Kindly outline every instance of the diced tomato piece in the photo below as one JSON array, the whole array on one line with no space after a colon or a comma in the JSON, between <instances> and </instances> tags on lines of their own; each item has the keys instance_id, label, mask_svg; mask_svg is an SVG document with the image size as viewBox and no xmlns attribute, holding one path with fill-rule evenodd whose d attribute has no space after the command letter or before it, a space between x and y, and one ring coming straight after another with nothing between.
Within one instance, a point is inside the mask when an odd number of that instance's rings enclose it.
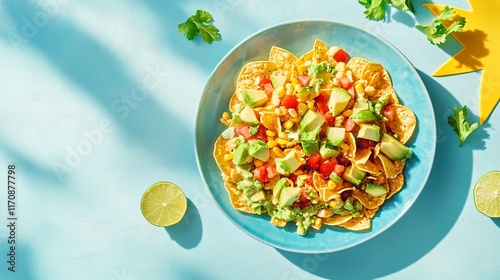
<instances>
[{"instance_id":1,"label":"diced tomato piece","mask_svg":"<svg viewBox=\"0 0 500 280\"><path fill-rule=\"evenodd\" d=\"M336 159L338 163L339 164L343 166L347 166L350 162L349 159L348 159L343 155L345 154L339 154L336 158Z\"/></svg>"},{"instance_id":2,"label":"diced tomato piece","mask_svg":"<svg viewBox=\"0 0 500 280\"><path fill-rule=\"evenodd\" d=\"M390 122L394 121L395 111L393 107L385 106L382 110L382 115Z\"/></svg>"},{"instance_id":3,"label":"diced tomato piece","mask_svg":"<svg viewBox=\"0 0 500 280\"><path fill-rule=\"evenodd\" d=\"M328 105L326 101L316 101L315 103L319 111L322 115L326 114L329 110Z\"/></svg>"},{"instance_id":4,"label":"diced tomato piece","mask_svg":"<svg viewBox=\"0 0 500 280\"><path fill-rule=\"evenodd\" d=\"M316 170L320 167L322 159L321 155L319 154L313 154L315 155L311 155L306 161L308 167L312 170Z\"/></svg>"},{"instance_id":5,"label":"diced tomato piece","mask_svg":"<svg viewBox=\"0 0 500 280\"><path fill-rule=\"evenodd\" d=\"M334 168L334 172L338 175L341 176L343 173L345 169L345 166L340 164L336 164Z\"/></svg>"},{"instance_id":6,"label":"diced tomato piece","mask_svg":"<svg viewBox=\"0 0 500 280\"><path fill-rule=\"evenodd\" d=\"M267 182L268 180L268 176L267 171L265 165L258 167L253 171L253 177L261 182Z\"/></svg>"},{"instance_id":7,"label":"diced tomato piece","mask_svg":"<svg viewBox=\"0 0 500 280\"><path fill-rule=\"evenodd\" d=\"M260 125L259 124L258 132L257 130L256 137L259 139L263 141L267 141L267 137L266 130L268 130L264 127L266 126Z\"/></svg>"},{"instance_id":8,"label":"diced tomato piece","mask_svg":"<svg viewBox=\"0 0 500 280\"><path fill-rule=\"evenodd\" d=\"M335 118L330 112L326 112L324 115L326 121L330 126L334 126Z\"/></svg>"},{"instance_id":9,"label":"diced tomato piece","mask_svg":"<svg viewBox=\"0 0 500 280\"><path fill-rule=\"evenodd\" d=\"M355 132L359 130L359 125L358 125L349 117L350 118L345 118L343 124L344 127L347 132Z\"/></svg>"},{"instance_id":10,"label":"diced tomato piece","mask_svg":"<svg viewBox=\"0 0 500 280\"><path fill-rule=\"evenodd\" d=\"M348 53L344 50L343 49L339 49L338 51L334 53L333 58L338 62L345 62L347 61L349 57Z\"/></svg>"},{"instance_id":11,"label":"diced tomato piece","mask_svg":"<svg viewBox=\"0 0 500 280\"><path fill-rule=\"evenodd\" d=\"M266 93L267 96L270 97L271 97L272 93L273 93L274 89L271 83L268 83L264 85L264 89Z\"/></svg>"},{"instance_id":12,"label":"diced tomato piece","mask_svg":"<svg viewBox=\"0 0 500 280\"><path fill-rule=\"evenodd\" d=\"M302 203L306 203L310 202L310 199L308 197L308 193L309 187L307 186L305 186L301 188L301 193L299 197L299 201Z\"/></svg>"},{"instance_id":13,"label":"diced tomato piece","mask_svg":"<svg viewBox=\"0 0 500 280\"><path fill-rule=\"evenodd\" d=\"M270 79L266 77L265 77L261 79L259 85L260 89L264 89L264 86L267 84L271 84L272 86L272 83Z\"/></svg>"},{"instance_id":14,"label":"diced tomato piece","mask_svg":"<svg viewBox=\"0 0 500 280\"><path fill-rule=\"evenodd\" d=\"M268 178L272 178L279 175L277 172L276 167L274 164L266 164L265 167L267 172L267 176Z\"/></svg>"},{"instance_id":15,"label":"diced tomato piece","mask_svg":"<svg viewBox=\"0 0 500 280\"><path fill-rule=\"evenodd\" d=\"M319 168L319 172L323 175L324 178L328 178L332 172L333 172L335 167L337 164L337 163L336 159L332 158L333 159L328 159L322 162Z\"/></svg>"},{"instance_id":16,"label":"diced tomato piece","mask_svg":"<svg viewBox=\"0 0 500 280\"><path fill-rule=\"evenodd\" d=\"M299 75L297 76L298 82L299 84L304 87L309 85L309 84L311 80L312 79L308 76L304 75Z\"/></svg>"},{"instance_id":17,"label":"diced tomato piece","mask_svg":"<svg viewBox=\"0 0 500 280\"><path fill-rule=\"evenodd\" d=\"M362 149L366 149L371 147L375 147L376 143L375 141L367 139L361 138L357 138L356 143L357 141L357 147L361 148Z\"/></svg>"},{"instance_id":18,"label":"diced tomato piece","mask_svg":"<svg viewBox=\"0 0 500 280\"><path fill-rule=\"evenodd\" d=\"M329 95L326 94L322 92L315 98L316 103L317 102L323 102L327 103L329 99Z\"/></svg>"},{"instance_id":19,"label":"diced tomato piece","mask_svg":"<svg viewBox=\"0 0 500 280\"><path fill-rule=\"evenodd\" d=\"M244 137L246 139L248 139L253 136L250 133L250 126L248 124L244 124L239 127L235 129L235 133Z\"/></svg>"},{"instance_id":20,"label":"diced tomato piece","mask_svg":"<svg viewBox=\"0 0 500 280\"><path fill-rule=\"evenodd\" d=\"M289 95L284 95L281 99L280 104L285 107L288 108L297 108L299 102L298 101L296 97Z\"/></svg>"},{"instance_id":21,"label":"diced tomato piece","mask_svg":"<svg viewBox=\"0 0 500 280\"><path fill-rule=\"evenodd\" d=\"M340 86L345 89L347 90L352 87L352 83L351 82L347 76L343 76L339 81Z\"/></svg>"},{"instance_id":22,"label":"diced tomato piece","mask_svg":"<svg viewBox=\"0 0 500 280\"><path fill-rule=\"evenodd\" d=\"M356 93L354 87L351 86L351 87L347 89L348 92L351 97L351 99L356 99Z\"/></svg>"}]
</instances>

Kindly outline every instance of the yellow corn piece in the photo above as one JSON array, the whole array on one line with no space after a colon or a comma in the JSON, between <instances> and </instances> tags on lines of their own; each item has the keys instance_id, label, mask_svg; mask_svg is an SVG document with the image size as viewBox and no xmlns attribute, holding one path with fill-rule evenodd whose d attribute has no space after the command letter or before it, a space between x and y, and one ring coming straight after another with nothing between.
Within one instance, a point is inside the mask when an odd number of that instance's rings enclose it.
<instances>
[{"instance_id":1,"label":"yellow corn piece","mask_svg":"<svg viewBox=\"0 0 500 280\"><path fill-rule=\"evenodd\" d=\"M271 149L277 146L277 142L274 140L268 140L267 144L270 149Z\"/></svg>"},{"instance_id":2,"label":"yellow corn piece","mask_svg":"<svg viewBox=\"0 0 500 280\"><path fill-rule=\"evenodd\" d=\"M296 77L292 77L294 78L291 78L291 82L293 87L298 84L298 79Z\"/></svg>"},{"instance_id":3,"label":"yellow corn piece","mask_svg":"<svg viewBox=\"0 0 500 280\"><path fill-rule=\"evenodd\" d=\"M297 176L302 175L304 171L299 169L294 172L292 173Z\"/></svg>"},{"instance_id":4,"label":"yellow corn piece","mask_svg":"<svg viewBox=\"0 0 500 280\"><path fill-rule=\"evenodd\" d=\"M225 162L226 161L231 161L233 158L233 154L225 154L223 158Z\"/></svg>"},{"instance_id":5,"label":"yellow corn piece","mask_svg":"<svg viewBox=\"0 0 500 280\"><path fill-rule=\"evenodd\" d=\"M284 87L280 87L278 93L277 91L277 95L280 97L283 97L285 94L286 93Z\"/></svg>"},{"instance_id":6,"label":"yellow corn piece","mask_svg":"<svg viewBox=\"0 0 500 280\"><path fill-rule=\"evenodd\" d=\"M292 128L294 124L291 120L287 120L283 125L284 128L288 130Z\"/></svg>"},{"instance_id":7,"label":"yellow corn piece","mask_svg":"<svg viewBox=\"0 0 500 280\"><path fill-rule=\"evenodd\" d=\"M304 113L308 110L308 106L305 103L301 102L300 102L297 107L298 107L298 111L300 115L306 114Z\"/></svg>"},{"instance_id":8,"label":"yellow corn piece","mask_svg":"<svg viewBox=\"0 0 500 280\"><path fill-rule=\"evenodd\" d=\"M337 201L336 200L332 200L331 202L330 200L329 206L334 209L340 208L339 207L339 205Z\"/></svg>"},{"instance_id":9,"label":"yellow corn piece","mask_svg":"<svg viewBox=\"0 0 500 280\"><path fill-rule=\"evenodd\" d=\"M301 142L295 141L291 141L289 142L285 145L287 149L288 148L292 148L298 144L299 143Z\"/></svg>"},{"instance_id":10,"label":"yellow corn piece","mask_svg":"<svg viewBox=\"0 0 500 280\"><path fill-rule=\"evenodd\" d=\"M353 111L354 110L350 109L348 110L344 110L346 111L342 112L342 114L344 117L348 117L352 115Z\"/></svg>"},{"instance_id":11,"label":"yellow corn piece","mask_svg":"<svg viewBox=\"0 0 500 280\"><path fill-rule=\"evenodd\" d=\"M292 118L296 118L298 116L297 112L294 108L290 108L289 107L288 112Z\"/></svg>"},{"instance_id":12,"label":"yellow corn piece","mask_svg":"<svg viewBox=\"0 0 500 280\"><path fill-rule=\"evenodd\" d=\"M266 135L269 137L274 137L276 134L274 131L270 130L266 130Z\"/></svg>"},{"instance_id":13,"label":"yellow corn piece","mask_svg":"<svg viewBox=\"0 0 500 280\"><path fill-rule=\"evenodd\" d=\"M290 120L295 123L296 123L300 122L301 118L300 115L299 117L291 118Z\"/></svg>"},{"instance_id":14,"label":"yellow corn piece","mask_svg":"<svg viewBox=\"0 0 500 280\"><path fill-rule=\"evenodd\" d=\"M279 138L288 139L288 136L286 132L281 131L281 132L278 133L278 136Z\"/></svg>"},{"instance_id":15,"label":"yellow corn piece","mask_svg":"<svg viewBox=\"0 0 500 280\"><path fill-rule=\"evenodd\" d=\"M363 93L364 93L364 88L362 84L358 83L355 85L355 89L356 93L360 94Z\"/></svg>"},{"instance_id":16,"label":"yellow corn piece","mask_svg":"<svg viewBox=\"0 0 500 280\"><path fill-rule=\"evenodd\" d=\"M316 111L315 105L315 101L313 100L311 100L307 102L307 105L308 109L315 111Z\"/></svg>"},{"instance_id":17,"label":"yellow corn piece","mask_svg":"<svg viewBox=\"0 0 500 280\"><path fill-rule=\"evenodd\" d=\"M253 162L256 167L258 167L262 166L264 162L263 161L256 158L255 158Z\"/></svg>"},{"instance_id":18,"label":"yellow corn piece","mask_svg":"<svg viewBox=\"0 0 500 280\"><path fill-rule=\"evenodd\" d=\"M289 141L289 140L281 138L277 138L279 139L276 139L277 144L281 145L285 145L290 142Z\"/></svg>"},{"instance_id":19,"label":"yellow corn piece","mask_svg":"<svg viewBox=\"0 0 500 280\"><path fill-rule=\"evenodd\" d=\"M329 180L327 184L327 188L331 190L335 188L336 187L336 183L334 181L330 180Z\"/></svg>"},{"instance_id":20,"label":"yellow corn piece","mask_svg":"<svg viewBox=\"0 0 500 280\"><path fill-rule=\"evenodd\" d=\"M296 84L294 87L294 88L297 93L301 91L300 90L302 89L302 86L299 84Z\"/></svg>"},{"instance_id":21,"label":"yellow corn piece","mask_svg":"<svg viewBox=\"0 0 500 280\"><path fill-rule=\"evenodd\" d=\"M272 152L278 157L282 158L286 156L285 155L283 151L278 147L274 147L273 149L272 147Z\"/></svg>"}]
</instances>

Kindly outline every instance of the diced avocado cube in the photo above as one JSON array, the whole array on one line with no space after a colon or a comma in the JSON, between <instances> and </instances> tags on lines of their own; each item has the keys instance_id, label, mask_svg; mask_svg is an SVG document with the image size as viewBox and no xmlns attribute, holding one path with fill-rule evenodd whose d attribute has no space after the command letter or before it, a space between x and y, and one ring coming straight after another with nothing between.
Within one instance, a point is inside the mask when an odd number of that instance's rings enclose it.
<instances>
[{"instance_id":1,"label":"diced avocado cube","mask_svg":"<svg viewBox=\"0 0 500 280\"><path fill-rule=\"evenodd\" d=\"M324 141L321 143L320 150L321 151L319 151L322 157L326 159L336 157L340 154L340 150L339 152L338 147L334 146L329 142L328 141Z\"/></svg>"},{"instance_id":2,"label":"diced avocado cube","mask_svg":"<svg viewBox=\"0 0 500 280\"><path fill-rule=\"evenodd\" d=\"M235 130L233 126L231 126L227 128L221 133L222 138L226 139L230 139L234 137L235 135Z\"/></svg>"},{"instance_id":3,"label":"diced avocado cube","mask_svg":"<svg viewBox=\"0 0 500 280\"><path fill-rule=\"evenodd\" d=\"M330 143L331 144L334 146L338 146L344 141L345 135L345 128L343 127L328 127L326 130L326 136Z\"/></svg>"},{"instance_id":4,"label":"diced avocado cube","mask_svg":"<svg viewBox=\"0 0 500 280\"><path fill-rule=\"evenodd\" d=\"M369 110L369 105L367 100L365 99L362 100L358 99L354 104L352 114L355 114L362 111Z\"/></svg>"},{"instance_id":5,"label":"diced avocado cube","mask_svg":"<svg viewBox=\"0 0 500 280\"><path fill-rule=\"evenodd\" d=\"M243 108L239 113L239 118L240 118L242 122L252 125L256 125L259 124L259 120L258 120L256 115L254 111L250 106L247 105L243 107Z\"/></svg>"},{"instance_id":6,"label":"diced avocado cube","mask_svg":"<svg viewBox=\"0 0 500 280\"><path fill-rule=\"evenodd\" d=\"M245 142L246 143L242 143L234 150L233 155L233 163L236 165L240 165L252 162L253 158L249 155L249 144Z\"/></svg>"},{"instance_id":7,"label":"diced avocado cube","mask_svg":"<svg viewBox=\"0 0 500 280\"><path fill-rule=\"evenodd\" d=\"M266 143L260 140L255 140L257 141L252 142L249 147L249 154L255 158L256 158L263 161L267 161L269 158L270 153L269 152L269 148Z\"/></svg>"},{"instance_id":8,"label":"diced avocado cube","mask_svg":"<svg viewBox=\"0 0 500 280\"><path fill-rule=\"evenodd\" d=\"M318 95L314 87L310 86L306 86L306 87L301 88L298 93L298 97L302 100L304 101L317 97Z\"/></svg>"},{"instance_id":9,"label":"diced avocado cube","mask_svg":"<svg viewBox=\"0 0 500 280\"><path fill-rule=\"evenodd\" d=\"M345 168L344 172L342 177L347 181L357 186L359 186L363 180L366 174L365 172L361 170L353 163Z\"/></svg>"},{"instance_id":10,"label":"diced avocado cube","mask_svg":"<svg viewBox=\"0 0 500 280\"><path fill-rule=\"evenodd\" d=\"M361 111L356 113L357 114L353 114L349 117L356 123L359 124L364 123L371 122L376 120L376 116L369 110L365 110Z\"/></svg>"},{"instance_id":11,"label":"diced avocado cube","mask_svg":"<svg viewBox=\"0 0 500 280\"><path fill-rule=\"evenodd\" d=\"M253 108L256 107L263 105L268 99L268 97L264 90L250 89L243 89L241 93L242 101L247 105Z\"/></svg>"},{"instance_id":12,"label":"diced avocado cube","mask_svg":"<svg viewBox=\"0 0 500 280\"><path fill-rule=\"evenodd\" d=\"M398 140L389 134L383 132L380 144L380 151L386 155L389 159L393 160L400 160L404 161L408 159L412 156L412 150L403 144Z\"/></svg>"},{"instance_id":13,"label":"diced avocado cube","mask_svg":"<svg viewBox=\"0 0 500 280\"><path fill-rule=\"evenodd\" d=\"M301 164L300 157L297 155L295 150L294 150L290 152L283 158L277 158L275 159L276 169L279 174L284 175L288 175L292 173L299 168Z\"/></svg>"},{"instance_id":14,"label":"diced avocado cube","mask_svg":"<svg viewBox=\"0 0 500 280\"><path fill-rule=\"evenodd\" d=\"M347 106L351 98L350 94L344 89L342 88L337 87L333 88L328 102L328 106L331 114L335 116L341 113Z\"/></svg>"},{"instance_id":15,"label":"diced avocado cube","mask_svg":"<svg viewBox=\"0 0 500 280\"><path fill-rule=\"evenodd\" d=\"M360 138L371 140L377 142L381 141L380 140L380 127L374 124L362 124L358 125L360 126L357 137Z\"/></svg>"},{"instance_id":16,"label":"diced avocado cube","mask_svg":"<svg viewBox=\"0 0 500 280\"><path fill-rule=\"evenodd\" d=\"M281 191L279 198L278 208L283 208L281 207L292 205L299 197L301 192L301 188L297 187L284 187Z\"/></svg>"},{"instance_id":17,"label":"diced avocado cube","mask_svg":"<svg viewBox=\"0 0 500 280\"><path fill-rule=\"evenodd\" d=\"M271 74L270 78L273 88L275 88L275 89L281 86L284 86L286 82L287 78L286 76L274 73L272 74Z\"/></svg>"},{"instance_id":18,"label":"diced avocado cube","mask_svg":"<svg viewBox=\"0 0 500 280\"><path fill-rule=\"evenodd\" d=\"M324 120L322 116L318 113L314 111L310 110L308 110L303 116L299 123L299 129L300 133L305 133L309 132L314 131L321 127L325 121Z\"/></svg>"},{"instance_id":19,"label":"diced avocado cube","mask_svg":"<svg viewBox=\"0 0 500 280\"><path fill-rule=\"evenodd\" d=\"M278 200L280 195L281 190L285 187L288 187L289 185L286 178L280 178L276 183L272 191L273 191L273 195L276 200Z\"/></svg>"},{"instance_id":20,"label":"diced avocado cube","mask_svg":"<svg viewBox=\"0 0 500 280\"><path fill-rule=\"evenodd\" d=\"M259 190L259 191L252 195L250 198L251 201L256 202L266 200L266 196L264 191L263 190Z\"/></svg>"},{"instance_id":21,"label":"diced avocado cube","mask_svg":"<svg viewBox=\"0 0 500 280\"><path fill-rule=\"evenodd\" d=\"M336 183L339 183L341 179L339 175L337 173L333 172L329 175L329 179Z\"/></svg>"},{"instance_id":22,"label":"diced avocado cube","mask_svg":"<svg viewBox=\"0 0 500 280\"><path fill-rule=\"evenodd\" d=\"M305 155L309 156L314 154L318 152L319 150L319 141L315 139L316 140L301 140L301 144L304 151Z\"/></svg>"},{"instance_id":23,"label":"diced avocado cube","mask_svg":"<svg viewBox=\"0 0 500 280\"><path fill-rule=\"evenodd\" d=\"M365 187L365 192L373 196L374 197L378 197L382 195L387 193L389 191L383 186L378 184L372 183L367 183Z\"/></svg>"}]
</instances>

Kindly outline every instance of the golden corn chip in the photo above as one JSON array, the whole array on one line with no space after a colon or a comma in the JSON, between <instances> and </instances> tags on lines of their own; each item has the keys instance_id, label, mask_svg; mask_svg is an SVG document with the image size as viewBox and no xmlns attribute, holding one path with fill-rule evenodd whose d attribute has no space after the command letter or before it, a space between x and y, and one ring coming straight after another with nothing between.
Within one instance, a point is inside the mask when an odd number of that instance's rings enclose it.
<instances>
[{"instance_id":1,"label":"golden corn chip","mask_svg":"<svg viewBox=\"0 0 500 280\"><path fill-rule=\"evenodd\" d=\"M224 155L229 153L226 149L228 140L223 138L222 136L219 136L215 142L214 145L214 150L213 155L218 166L221 171L225 176L229 177L231 174L231 169L232 171L235 167L232 161L231 160L227 161L224 159Z\"/></svg>"},{"instance_id":2,"label":"golden corn chip","mask_svg":"<svg viewBox=\"0 0 500 280\"><path fill-rule=\"evenodd\" d=\"M281 123L280 118L276 113L272 112L263 112L260 117L260 121L267 129L272 131L278 135L281 130Z\"/></svg>"},{"instance_id":3,"label":"golden corn chip","mask_svg":"<svg viewBox=\"0 0 500 280\"><path fill-rule=\"evenodd\" d=\"M397 134L400 142L404 144L411 138L415 129L416 125L416 117L412 110L405 106L400 104L392 104L387 106L392 108L395 112L394 116L394 120L390 122L387 122L387 126L396 134Z\"/></svg>"},{"instance_id":4,"label":"golden corn chip","mask_svg":"<svg viewBox=\"0 0 500 280\"><path fill-rule=\"evenodd\" d=\"M356 154L356 139L352 132L347 132L346 135L345 142L349 147L349 149L346 154L345 154L348 159L352 161L354 158Z\"/></svg>"},{"instance_id":5,"label":"golden corn chip","mask_svg":"<svg viewBox=\"0 0 500 280\"><path fill-rule=\"evenodd\" d=\"M229 110L233 113L239 111L238 108L242 108L244 105L244 103L238 98L236 93L234 93L231 97L229 103Z\"/></svg>"},{"instance_id":6,"label":"golden corn chip","mask_svg":"<svg viewBox=\"0 0 500 280\"><path fill-rule=\"evenodd\" d=\"M359 231L366 230L370 229L371 225L371 220L364 216L357 218L353 218L339 225L347 229L355 231Z\"/></svg>"},{"instance_id":7,"label":"golden corn chip","mask_svg":"<svg viewBox=\"0 0 500 280\"><path fill-rule=\"evenodd\" d=\"M321 41L317 39L316 39L314 43L313 52L314 52L313 57L315 58L315 62L318 63L328 60L328 54L327 56L328 50L328 49L325 44Z\"/></svg>"},{"instance_id":8,"label":"golden corn chip","mask_svg":"<svg viewBox=\"0 0 500 280\"><path fill-rule=\"evenodd\" d=\"M296 68L295 70L298 75L302 75L306 69L305 65L307 61L313 62L312 61L312 60L314 56L314 50L312 50L299 57L295 64Z\"/></svg>"},{"instance_id":9,"label":"golden corn chip","mask_svg":"<svg viewBox=\"0 0 500 280\"><path fill-rule=\"evenodd\" d=\"M378 197L374 197L371 195L360 189L355 189L352 194L352 197L360 201L364 208L371 209L377 208L383 204L385 200L386 194L384 194Z\"/></svg>"},{"instance_id":10,"label":"golden corn chip","mask_svg":"<svg viewBox=\"0 0 500 280\"><path fill-rule=\"evenodd\" d=\"M385 174L388 179L392 179L394 178L403 171L405 164L404 162L400 161L396 161L394 162L391 160L386 156L382 154L379 154L378 157L379 158L383 168Z\"/></svg>"},{"instance_id":11,"label":"golden corn chip","mask_svg":"<svg viewBox=\"0 0 500 280\"><path fill-rule=\"evenodd\" d=\"M271 223L272 224L278 227L285 227L287 223L287 221L279 219L278 218L272 217L270 221Z\"/></svg>"},{"instance_id":12,"label":"golden corn chip","mask_svg":"<svg viewBox=\"0 0 500 280\"><path fill-rule=\"evenodd\" d=\"M280 70L281 69L292 71L291 70L298 58L292 53L287 50L284 49L279 47L273 46L270 51L269 56L269 61L274 62Z\"/></svg>"},{"instance_id":13,"label":"golden corn chip","mask_svg":"<svg viewBox=\"0 0 500 280\"><path fill-rule=\"evenodd\" d=\"M325 217L323 220L323 224L325 224L331 226L339 225L343 224L347 222L353 218L352 215L334 215L326 219Z\"/></svg>"},{"instance_id":14,"label":"golden corn chip","mask_svg":"<svg viewBox=\"0 0 500 280\"><path fill-rule=\"evenodd\" d=\"M323 189L327 188L327 181L323 179L322 175L318 172L315 171L312 176L313 184L314 187L319 191Z\"/></svg>"},{"instance_id":15,"label":"golden corn chip","mask_svg":"<svg viewBox=\"0 0 500 280\"><path fill-rule=\"evenodd\" d=\"M369 159L371 155L372 151L371 149L356 149L354 157L353 156L352 160L356 165L365 164Z\"/></svg>"},{"instance_id":16,"label":"golden corn chip","mask_svg":"<svg viewBox=\"0 0 500 280\"><path fill-rule=\"evenodd\" d=\"M259 86L258 79L269 78L273 71L277 70L277 66L274 62L266 61L257 61L253 62L250 62L244 65L238 76L236 86L237 92L244 88L258 89Z\"/></svg>"},{"instance_id":17,"label":"golden corn chip","mask_svg":"<svg viewBox=\"0 0 500 280\"><path fill-rule=\"evenodd\" d=\"M362 210L364 214L365 217L370 218L370 219L374 217L380 208L378 206L377 208L371 209L363 208L363 210Z\"/></svg>"},{"instance_id":18,"label":"golden corn chip","mask_svg":"<svg viewBox=\"0 0 500 280\"><path fill-rule=\"evenodd\" d=\"M361 170L375 176L382 174L379 168L376 164L369 160L364 163L357 163L356 166Z\"/></svg>"},{"instance_id":19,"label":"golden corn chip","mask_svg":"<svg viewBox=\"0 0 500 280\"><path fill-rule=\"evenodd\" d=\"M236 210L247 213L254 214L256 213L248 206L243 197L243 192L236 187L236 184L229 182L225 182L225 184L224 185L229 195L229 198L232 205Z\"/></svg>"},{"instance_id":20,"label":"golden corn chip","mask_svg":"<svg viewBox=\"0 0 500 280\"><path fill-rule=\"evenodd\" d=\"M387 184L389 188L389 190L387 194L387 199L388 199L398 192L400 191L404 184L404 175L401 173L398 175L393 179L387 179Z\"/></svg>"}]
</instances>

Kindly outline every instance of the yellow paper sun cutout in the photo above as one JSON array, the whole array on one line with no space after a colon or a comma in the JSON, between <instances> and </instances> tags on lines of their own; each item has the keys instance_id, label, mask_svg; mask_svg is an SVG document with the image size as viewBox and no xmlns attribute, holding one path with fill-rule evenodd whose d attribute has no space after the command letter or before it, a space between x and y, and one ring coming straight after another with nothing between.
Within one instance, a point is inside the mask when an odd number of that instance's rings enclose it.
<instances>
[{"instance_id":1,"label":"yellow paper sun cutout","mask_svg":"<svg viewBox=\"0 0 500 280\"><path fill-rule=\"evenodd\" d=\"M432 76L442 76L466 73L482 69L482 73L479 92L479 114L480 124L483 124L487 119L500 99L500 17L498 13L500 9L500 1L469 0L471 11L458 8L454 8L457 16L462 16L466 18L466 24L464 30L460 32L454 32L450 34L461 44L463 48L434 72ZM439 15L442 10L445 6L436 4L424 4L435 16Z\"/></svg>"}]
</instances>

